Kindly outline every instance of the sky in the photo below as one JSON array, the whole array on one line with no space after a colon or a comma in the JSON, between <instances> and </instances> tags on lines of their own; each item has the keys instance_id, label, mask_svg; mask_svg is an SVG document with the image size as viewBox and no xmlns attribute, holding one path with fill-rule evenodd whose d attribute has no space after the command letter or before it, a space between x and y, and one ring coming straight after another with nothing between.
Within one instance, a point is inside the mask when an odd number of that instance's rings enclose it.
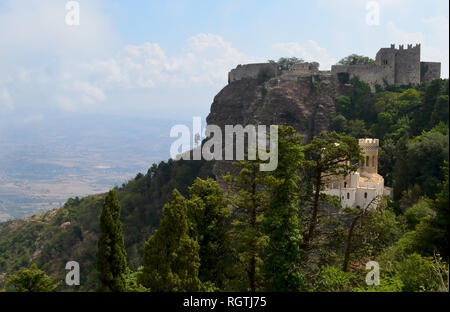
<instances>
[{"instance_id":1,"label":"sky","mask_svg":"<svg viewBox=\"0 0 450 312\"><path fill-rule=\"evenodd\" d=\"M188 120L195 116L206 117L214 97L227 83L227 73L236 65L294 56L310 61L318 61L321 69L328 69L343 57L353 53L374 57L379 48L396 44L421 43L422 61L437 61L442 63L442 77L447 78L449 73L449 9L447 0L389 0L367 1L363 0L273 1L262 0L216 1L79 0L79 25L73 25L75 8L63 0L0 0L0 119L15 118L26 121L42 121L50 115L61 114L79 116L83 114L113 114L123 116L144 116L169 120Z\"/></svg>"}]
</instances>

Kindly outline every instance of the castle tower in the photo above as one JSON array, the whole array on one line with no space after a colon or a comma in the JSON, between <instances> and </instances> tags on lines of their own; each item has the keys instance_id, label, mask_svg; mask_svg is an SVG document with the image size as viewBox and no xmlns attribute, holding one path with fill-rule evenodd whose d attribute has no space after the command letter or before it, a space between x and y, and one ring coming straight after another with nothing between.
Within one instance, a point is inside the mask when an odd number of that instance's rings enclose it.
<instances>
[{"instance_id":1,"label":"castle tower","mask_svg":"<svg viewBox=\"0 0 450 312\"><path fill-rule=\"evenodd\" d=\"M359 144L363 152L364 160L360 165L359 171L362 175L367 174L372 175L377 174L378 162L378 155L379 139L364 138L366 139L359 139Z\"/></svg>"},{"instance_id":2,"label":"castle tower","mask_svg":"<svg viewBox=\"0 0 450 312\"><path fill-rule=\"evenodd\" d=\"M396 52L395 61L395 83L399 85L406 85L411 83L415 85L419 84L421 80L420 73L420 44L416 44L413 48L412 44L408 44L406 50L402 44Z\"/></svg>"}]
</instances>

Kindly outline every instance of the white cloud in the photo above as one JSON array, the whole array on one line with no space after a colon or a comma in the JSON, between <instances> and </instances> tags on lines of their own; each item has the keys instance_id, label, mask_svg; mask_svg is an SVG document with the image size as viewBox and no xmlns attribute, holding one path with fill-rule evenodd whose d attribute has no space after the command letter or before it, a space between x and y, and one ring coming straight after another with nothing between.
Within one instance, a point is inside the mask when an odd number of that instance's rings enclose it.
<instances>
[{"instance_id":1,"label":"white cloud","mask_svg":"<svg viewBox=\"0 0 450 312\"><path fill-rule=\"evenodd\" d=\"M156 43L147 42L141 45L127 45L118 55L107 60L96 61L92 64L86 64L84 68L90 68L90 75L97 77L99 83L105 88L115 85L125 88L154 88L163 86L176 88L181 87L187 87L193 84L200 84L222 86L226 83L228 71L240 63L245 63L257 60L241 53L228 42L218 35L201 33L187 39L187 45L178 53L170 56Z\"/></svg>"},{"instance_id":2,"label":"white cloud","mask_svg":"<svg viewBox=\"0 0 450 312\"><path fill-rule=\"evenodd\" d=\"M277 56L282 57L297 57L309 62L315 61L320 63L320 70L326 70L331 68L331 65L335 64L337 61L334 57L330 56L326 49L319 46L316 42L312 40L308 40L306 44L303 45L299 43L295 42L277 43L272 45L272 49Z\"/></svg>"},{"instance_id":3,"label":"white cloud","mask_svg":"<svg viewBox=\"0 0 450 312\"><path fill-rule=\"evenodd\" d=\"M441 62L441 77L445 78L449 78L449 60L448 37L448 18L439 16L421 20L423 23L431 28L431 32L427 32L426 36L421 32L408 32L401 29L392 22L388 22L387 29L390 38L390 42L393 42L406 45L411 44L421 43L421 60L426 61Z\"/></svg>"},{"instance_id":4,"label":"white cloud","mask_svg":"<svg viewBox=\"0 0 450 312\"><path fill-rule=\"evenodd\" d=\"M448 17L442 16L435 16L433 17L427 18L423 18L422 21L425 24L431 26L436 33L439 33L441 38L444 39L449 37L445 35L448 35L449 29L449 21Z\"/></svg>"},{"instance_id":5,"label":"white cloud","mask_svg":"<svg viewBox=\"0 0 450 312\"><path fill-rule=\"evenodd\" d=\"M448 48L446 52L441 50L441 49L434 47L426 46L422 46L421 55L422 62L423 61L430 61L437 62L435 61L441 62L441 78L448 78L449 76L449 55Z\"/></svg>"},{"instance_id":6,"label":"white cloud","mask_svg":"<svg viewBox=\"0 0 450 312\"><path fill-rule=\"evenodd\" d=\"M387 24L387 31L391 40L391 42L394 42L400 44L405 44L403 45L410 44L423 43L424 41L424 36L422 32L408 32L401 29L396 26L393 22L389 21Z\"/></svg>"},{"instance_id":7,"label":"white cloud","mask_svg":"<svg viewBox=\"0 0 450 312\"><path fill-rule=\"evenodd\" d=\"M8 48L0 50L1 60L12 60L28 64L32 61L42 60L42 58L75 58L80 59L89 58L95 55L102 55L112 46L115 39L111 28L99 6L100 0L79 0L81 21L79 26L68 26L65 22L66 11L65 6L66 1L50 0L43 1L35 0L8 0L3 3L0 13L0 46Z\"/></svg>"},{"instance_id":8,"label":"white cloud","mask_svg":"<svg viewBox=\"0 0 450 312\"><path fill-rule=\"evenodd\" d=\"M0 112L10 111L14 110L14 106L13 101L8 91L3 87L2 89L0 86Z\"/></svg>"},{"instance_id":9,"label":"white cloud","mask_svg":"<svg viewBox=\"0 0 450 312\"><path fill-rule=\"evenodd\" d=\"M126 45L117 53L113 54L106 58L93 57L88 60L70 59L54 63L50 62L36 63L31 66L20 65L12 66L7 79L3 79L5 85L14 85L17 93L26 94L35 101L36 95L42 96L38 101L48 108L56 107L65 111L80 111L100 109L110 104L109 94L116 92L138 89L145 90L163 88L170 89L197 86L220 88L226 84L228 71L241 63L259 61L240 52L229 42L217 35L200 33L187 39L185 46L176 53L169 53L163 50L157 43L147 42L140 45ZM144 103L132 103L136 105L148 105L148 101ZM8 100L15 96L8 94ZM25 106L31 103L21 103Z\"/></svg>"}]
</instances>

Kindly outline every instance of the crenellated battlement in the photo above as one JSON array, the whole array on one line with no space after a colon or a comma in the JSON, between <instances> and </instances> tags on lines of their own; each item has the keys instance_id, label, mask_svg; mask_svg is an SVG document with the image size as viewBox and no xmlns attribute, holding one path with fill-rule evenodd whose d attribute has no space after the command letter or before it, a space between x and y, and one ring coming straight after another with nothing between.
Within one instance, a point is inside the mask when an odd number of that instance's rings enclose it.
<instances>
[{"instance_id":1,"label":"crenellated battlement","mask_svg":"<svg viewBox=\"0 0 450 312\"><path fill-rule=\"evenodd\" d=\"M359 145L362 147L378 147L379 145L379 139L365 138L363 139L359 139Z\"/></svg>"},{"instance_id":2,"label":"crenellated battlement","mask_svg":"<svg viewBox=\"0 0 450 312\"><path fill-rule=\"evenodd\" d=\"M435 79L440 78L441 70L441 64L437 62L421 62L420 58L421 44L407 44L406 49L403 44L396 48L395 44L391 44L389 48L382 48L376 53L375 64L335 65L331 66L331 71L320 71L318 62L305 62L294 64L290 70L286 71L279 70L277 63L266 63L239 65L234 69L229 72L229 83L246 78L259 79L263 80L279 76L286 77L286 79L295 79L295 77L314 76L330 76L339 77L341 73L346 73L349 78L357 76L363 81L369 84L373 92L377 86L382 87L388 85L417 85L422 82L426 82Z\"/></svg>"}]
</instances>

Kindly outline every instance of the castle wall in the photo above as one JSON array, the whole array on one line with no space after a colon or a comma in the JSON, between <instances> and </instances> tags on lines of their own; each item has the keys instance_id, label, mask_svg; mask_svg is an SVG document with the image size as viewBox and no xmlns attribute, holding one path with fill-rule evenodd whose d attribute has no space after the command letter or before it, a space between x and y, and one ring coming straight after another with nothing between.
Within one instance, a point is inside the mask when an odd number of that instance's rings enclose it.
<instances>
[{"instance_id":1,"label":"castle wall","mask_svg":"<svg viewBox=\"0 0 450 312\"><path fill-rule=\"evenodd\" d=\"M392 85L406 85L411 84L416 85L423 81L430 81L440 77L441 71L441 64L437 62L420 62L420 44L413 45L409 43L406 48L401 44L397 50L394 44L391 44L390 48L382 48L376 53L375 65L333 65L330 72L319 71L318 63L314 62L309 63L305 62L293 65L291 71L279 72L277 63L260 63L243 65L239 65L234 69L229 72L228 83L245 78L257 79L260 77L265 79L279 76L287 80L294 80L299 77L320 75L321 77L331 75L335 76L340 73L348 73L350 78L357 76L363 81L369 84L372 91L376 91L376 85L384 86L385 84Z\"/></svg>"},{"instance_id":2,"label":"castle wall","mask_svg":"<svg viewBox=\"0 0 450 312\"><path fill-rule=\"evenodd\" d=\"M293 68L287 73L290 75L295 75L312 74L319 73L318 63L312 63L304 62L302 63L295 64L291 67Z\"/></svg>"},{"instance_id":3,"label":"castle wall","mask_svg":"<svg viewBox=\"0 0 450 312\"><path fill-rule=\"evenodd\" d=\"M416 45L414 48L412 45L408 45L407 49L404 49L402 45L398 48L400 49L396 50L395 71L395 84L401 85L414 84L420 84L420 45Z\"/></svg>"},{"instance_id":4,"label":"castle wall","mask_svg":"<svg viewBox=\"0 0 450 312\"><path fill-rule=\"evenodd\" d=\"M356 193L355 196L355 206L359 206L361 208L366 208L370 203L377 195L377 190L372 188L358 188Z\"/></svg>"},{"instance_id":5,"label":"castle wall","mask_svg":"<svg viewBox=\"0 0 450 312\"><path fill-rule=\"evenodd\" d=\"M250 78L257 79L262 73L266 74L270 77L275 77L278 73L277 64L269 63L257 63L253 64L239 65L237 67L229 72L228 81L230 83L234 81L239 80L246 78Z\"/></svg>"},{"instance_id":6,"label":"castle wall","mask_svg":"<svg viewBox=\"0 0 450 312\"><path fill-rule=\"evenodd\" d=\"M352 77L357 76L363 81L369 84L373 92L377 84L383 86L385 80L389 85L394 83L394 73L393 69L389 66L381 65L380 66L376 65L333 65L331 69L332 74L336 74L343 72L349 73L351 79Z\"/></svg>"},{"instance_id":7,"label":"castle wall","mask_svg":"<svg viewBox=\"0 0 450 312\"><path fill-rule=\"evenodd\" d=\"M421 82L428 82L432 80L440 78L441 74L441 63L439 62L421 62Z\"/></svg>"},{"instance_id":8,"label":"castle wall","mask_svg":"<svg viewBox=\"0 0 450 312\"><path fill-rule=\"evenodd\" d=\"M377 52L375 61L377 66L389 66L394 72L395 68L395 58L396 52L395 45L391 45L391 48L382 48Z\"/></svg>"}]
</instances>

